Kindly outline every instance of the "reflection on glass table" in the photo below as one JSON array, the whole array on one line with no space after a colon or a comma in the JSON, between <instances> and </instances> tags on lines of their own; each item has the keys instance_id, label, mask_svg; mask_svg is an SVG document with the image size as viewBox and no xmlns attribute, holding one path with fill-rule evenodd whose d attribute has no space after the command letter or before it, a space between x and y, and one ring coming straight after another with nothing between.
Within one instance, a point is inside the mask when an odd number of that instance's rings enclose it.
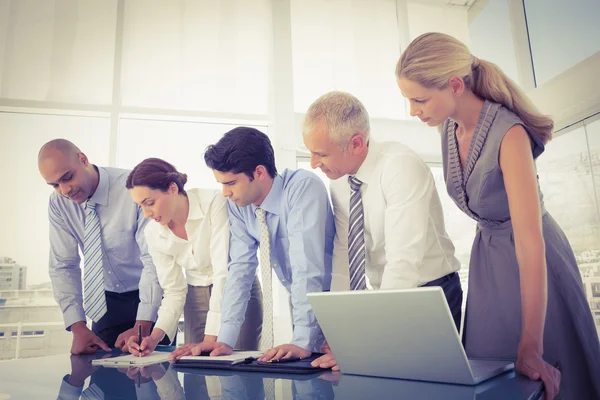
<instances>
[{"instance_id":1,"label":"reflection on glass table","mask_svg":"<svg viewBox=\"0 0 600 400\"><path fill-rule=\"evenodd\" d=\"M34 358L0 361L0 399L18 400L23 399L141 399L172 399L176 400L207 399L251 400L256 399L290 399L297 400L320 399L393 399L463 400L493 400L498 399L529 400L538 399L535 395L541 388L541 383L531 381L511 371L476 386L455 385L349 375L329 371L307 375L278 374L249 372L236 372L216 370L175 368L167 362L137 369L97 367L91 365L93 359L108 356L100 352L94 355L86 356L57 355Z\"/></svg>"}]
</instances>

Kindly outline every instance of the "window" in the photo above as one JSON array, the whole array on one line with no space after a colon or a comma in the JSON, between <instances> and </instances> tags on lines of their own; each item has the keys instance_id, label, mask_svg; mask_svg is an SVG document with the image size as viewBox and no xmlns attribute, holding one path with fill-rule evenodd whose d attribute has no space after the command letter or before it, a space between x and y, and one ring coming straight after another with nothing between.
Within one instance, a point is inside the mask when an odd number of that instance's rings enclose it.
<instances>
[{"instance_id":1,"label":"window","mask_svg":"<svg viewBox=\"0 0 600 400\"><path fill-rule=\"evenodd\" d=\"M111 103L117 0L109 0L98 2L59 1L43 2L30 1L2 2L8 7L0 7L0 27L0 45L3 55L0 65L0 95L4 98L73 103L106 104Z\"/></svg>"},{"instance_id":2,"label":"window","mask_svg":"<svg viewBox=\"0 0 600 400\"><path fill-rule=\"evenodd\" d=\"M324 93L334 90L339 90L349 92L358 97L364 104L372 118L408 119L405 113L404 101L395 84L394 67L400 54L400 43L395 1L385 0L372 1L358 0L291 0L292 49L294 90L294 111L304 113L312 102Z\"/></svg>"},{"instance_id":3,"label":"window","mask_svg":"<svg viewBox=\"0 0 600 400\"><path fill-rule=\"evenodd\" d=\"M22 331L21 336L25 337L42 336L44 335L44 331L42 330L33 330L29 331Z\"/></svg>"},{"instance_id":4,"label":"window","mask_svg":"<svg viewBox=\"0 0 600 400\"><path fill-rule=\"evenodd\" d=\"M236 127L236 124L228 124L165 120L123 118L120 122L120 133L117 148L117 167L131 169L145 158L152 157L158 157L173 164L179 171L188 174L187 188L199 187L221 189L212 172L205 164L203 158L204 151L208 145L216 143L224 133ZM268 133L266 126L253 126L264 133ZM168 141L164 136L168 134Z\"/></svg>"},{"instance_id":5,"label":"window","mask_svg":"<svg viewBox=\"0 0 600 400\"><path fill-rule=\"evenodd\" d=\"M13 228L0 232L0 256L12 257L18 264L28 266L28 284L40 284L48 281L48 197L52 191L40 175L37 166L37 153L44 143L55 138L62 137L73 141L88 157L92 163L103 165L108 164L109 130L109 119L100 117L11 113L1 112L0 117L0 125L3 129L0 150L0 159L12 168L0 169L0 179L10 185L16 193L27 193L27 196L10 196L3 199L3 206L0 210L0 219ZM31 251L31 243L36 243L36 251Z\"/></svg>"},{"instance_id":6,"label":"window","mask_svg":"<svg viewBox=\"0 0 600 400\"><path fill-rule=\"evenodd\" d=\"M573 249L581 273L586 295L600 335L600 299L597 295L600 282L600 192L598 186L600 182L600 141L597 137L600 124L599 120L584 121L571 130L553 139L547 146L545 153L540 156L537 163L540 184L546 208L557 221L565 233Z\"/></svg>"},{"instance_id":7,"label":"window","mask_svg":"<svg viewBox=\"0 0 600 400\"><path fill-rule=\"evenodd\" d=\"M600 43L597 39L600 35L600 25L597 21L600 10L600 3L596 0L573 0L568 2L557 0L524 0L534 70L537 86L542 85L556 76L577 64L600 50ZM557 29L557 27L568 27L568 29Z\"/></svg>"},{"instance_id":8,"label":"window","mask_svg":"<svg viewBox=\"0 0 600 400\"><path fill-rule=\"evenodd\" d=\"M471 41L470 48L473 54L482 59L490 61L498 65L509 78L518 83L519 79L515 49L515 43L511 26L511 19L509 11L509 0L495 0L486 2L484 7L479 12L469 25L469 34Z\"/></svg>"},{"instance_id":9,"label":"window","mask_svg":"<svg viewBox=\"0 0 600 400\"><path fill-rule=\"evenodd\" d=\"M168 2L157 0L129 0L125 3L123 45L122 87L123 105L171 109L179 109L268 115L269 78L272 40L271 34L270 0L253 0L205 1L187 0Z\"/></svg>"},{"instance_id":10,"label":"window","mask_svg":"<svg viewBox=\"0 0 600 400\"><path fill-rule=\"evenodd\" d=\"M600 298L600 283L595 283L591 285L592 290L591 297Z\"/></svg>"}]
</instances>

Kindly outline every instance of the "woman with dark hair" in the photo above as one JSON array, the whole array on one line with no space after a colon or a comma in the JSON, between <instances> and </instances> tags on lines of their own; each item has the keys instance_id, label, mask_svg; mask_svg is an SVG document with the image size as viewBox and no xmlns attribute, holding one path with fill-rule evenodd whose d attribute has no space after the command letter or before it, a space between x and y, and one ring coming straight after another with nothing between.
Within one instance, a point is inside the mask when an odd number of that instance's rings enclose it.
<instances>
[{"instance_id":1,"label":"woman with dark hair","mask_svg":"<svg viewBox=\"0 0 600 400\"><path fill-rule=\"evenodd\" d=\"M132 355L146 355L152 352L165 335L173 339L177 330L178 320L183 310L185 318L184 331L186 344L215 341L219 332L221 312L221 300L228 270L229 248L229 223L226 199L217 190L203 189L183 189L188 176L177 171L174 166L159 158L150 158L143 161L134 168L128 177L126 185L134 202L140 205L146 218L152 218L144 232L149 251L156 267L159 283L164 292L156 323L150 336L144 338L139 346L137 337L133 336L127 342ZM257 350L260 328L262 322L262 300L256 276L246 314L246 318L236 347L245 350Z\"/></svg>"}]
</instances>

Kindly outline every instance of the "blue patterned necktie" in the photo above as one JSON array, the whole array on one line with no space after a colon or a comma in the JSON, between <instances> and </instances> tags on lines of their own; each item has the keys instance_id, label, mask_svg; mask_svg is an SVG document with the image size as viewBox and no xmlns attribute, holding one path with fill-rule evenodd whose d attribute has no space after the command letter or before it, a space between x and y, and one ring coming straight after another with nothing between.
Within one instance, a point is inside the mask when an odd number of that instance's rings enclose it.
<instances>
[{"instance_id":1,"label":"blue patterned necktie","mask_svg":"<svg viewBox=\"0 0 600 400\"><path fill-rule=\"evenodd\" d=\"M84 233L84 288L83 292L84 296L84 309L87 316L95 322L98 322L107 311L102 262L102 246L100 221L96 209L96 204L87 200L86 207L86 215Z\"/></svg>"},{"instance_id":2,"label":"blue patterned necktie","mask_svg":"<svg viewBox=\"0 0 600 400\"><path fill-rule=\"evenodd\" d=\"M366 265L364 226L364 213L360 190L362 182L353 176L348 176L351 191L350 200L349 225L348 238L349 273L350 277L350 290L366 290L365 263Z\"/></svg>"},{"instance_id":3,"label":"blue patterned necktie","mask_svg":"<svg viewBox=\"0 0 600 400\"><path fill-rule=\"evenodd\" d=\"M263 351L273 348L274 339L273 324L273 310L272 287L272 276L270 254L270 239L265 212L262 208L256 208L255 213L259 223L260 231L260 261L263 296L263 321L260 344L260 350Z\"/></svg>"}]
</instances>

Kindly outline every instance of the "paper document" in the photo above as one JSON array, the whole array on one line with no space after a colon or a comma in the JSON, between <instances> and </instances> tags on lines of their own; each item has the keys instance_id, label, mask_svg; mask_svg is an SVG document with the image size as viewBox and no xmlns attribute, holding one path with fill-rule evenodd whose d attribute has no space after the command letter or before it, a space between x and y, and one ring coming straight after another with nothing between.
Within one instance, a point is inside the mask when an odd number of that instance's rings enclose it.
<instances>
[{"instance_id":1,"label":"paper document","mask_svg":"<svg viewBox=\"0 0 600 400\"><path fill-rule=\"evenodd\" d=\"M99 366L114 367L142 366L155 364L169 361L169 357L170 353L166 352L156 352L156 351L144 357L137 357L130 354L122 356L114 357L110 358L96 359L92 361L92 365Z\"/></svg>"},{"instance_id":2,"label":"paper document","mask_svg":"<svg viewBox=\"0 0 600 400\"><path fill-rule=\"evenodd\" d=\"M250 358L257 358L262 356L263 352L259 351L234 351L231 355L211 357L212 356L187 356L181 357L180 361L181 360L205 361L209 361L226 363L230 363L244 360Z\"/></svg>"}]
</instances>

